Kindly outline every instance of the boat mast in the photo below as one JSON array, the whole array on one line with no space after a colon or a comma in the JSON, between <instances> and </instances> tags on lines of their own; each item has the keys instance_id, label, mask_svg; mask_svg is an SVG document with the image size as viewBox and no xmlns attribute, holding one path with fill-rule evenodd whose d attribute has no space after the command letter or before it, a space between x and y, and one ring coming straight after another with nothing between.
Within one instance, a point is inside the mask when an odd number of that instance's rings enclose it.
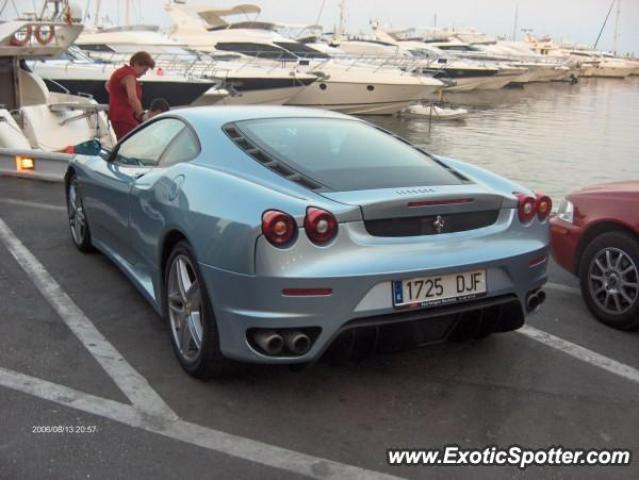
<instances>
[{"instance_id":1,"label":"boat mast","mask_svg":"<svg viewBox=\"0 0 639 480\"><path fill-rule=\"evenodd\" d=\"M68 4L68 0L45 0L40 14L37 18L41 20L44 19L45 14L48 8L48 4L50 3L54 4L54 11L52 19L56 19L62 10L59 5L64 2L65 6ZM33 13L37 16L37 11Z\"/></svg>"},{"instance_id":2,"label":"boat mast","mask_svg":"<svg viewBox=\"0 0 639 480\"><path fill-rule=\"evenodd\" d=\"M515 41L516 41L516 35L518 19L518 2L516 2L515 5L515 12L513 29L512 40Z\"/></svg>"},{"instance_id":3,"label":"boat mast","mask_svg":"<svg viewBox=\"0 0 639 480\"><path fill-rule=\"evenodd\" d=\"M339 20L338 37L340 38L342 37L344 33L345 21L345 0L341 0L339 6L339 13L340 11Z\"/></svg>"},{"instance_id":4,"label":"boat mast","mask_svg":"<svg viewBox=\"0 0 639 480\"><path fill-rule=\"evenodd\" d=\"M613 51L616 56L617 54L618 31L618 26L620 14L620 0L617 0L617 7L615 23L614 30Z\"/></svg>"},{"instance_id":5,"label":"boat mast","mask_svg":"<svg viewBox=\"0 0 639 480\"><path fill-rule=\"evenodd\" d=\"M608 19L613 7L616 0L612 0L610 7L604 21L596 40L594 44L593 49L596 49L598 43L600 39Z\"/></svg>"},{"instance_id":6,"label":"boat mast","mask_svg":"<svg viewBox=\"0 0 639 480\"><path fill-rule=\"evenodd\" d=\"M325 5L326 0L322 0L322 2L318 13L317 18L315 22L315 25L319 25L320 19L322 15Z\"/></svg>"},{"instance_id":7,"label":"boat mast","mask_svg":"<svg viewBox=\"0 0 639 480\"><path fill-rule=\"evenodd\" d=\"M99 22L99 16L101 5L101 0L96 0L95 10L94 23L94 27L96 27L97 29Z\"/></svg>"}]
</instances>

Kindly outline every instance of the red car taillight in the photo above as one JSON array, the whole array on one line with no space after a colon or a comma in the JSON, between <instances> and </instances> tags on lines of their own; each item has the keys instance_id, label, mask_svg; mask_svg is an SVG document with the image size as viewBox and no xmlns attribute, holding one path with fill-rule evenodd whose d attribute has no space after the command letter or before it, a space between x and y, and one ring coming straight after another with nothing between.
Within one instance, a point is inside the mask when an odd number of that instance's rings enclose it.
<instances>
[{"instance_id":1,"label":"red car taillight","mask_svg":"<svg viewBox=\"0 0 639 480\"><path fill-rule=\"evenodd\" d=\"M519 218L522 223L529 223L534 217L537 212L537 202L535 198L521 193L517 193L518 203L518 214Z\"/></svg>"},{"instance_id":2,"label":"red car taillight","mask_svg":"<svg viewBox=\"0 0 639 480\"><path fill-rule=\"evenodd\" d=\"M262 231L264 235L271 244L278 247L286 247L295 239L296 231L296 223L292 216L277 210L268 210L262 214Z\"/></svg>"},{"instance_id":3,"label":"red car taillight","mask_svg":"<svg viewBox=\"0 0 639 480\"><path fill-rule=\"evenodd\" d=\"M544 221L550 215L552 208L552 200L548 196L538 193L536 200L536 206L538 218L540 221Z\"/></svg>"},{"instance_id":4,"label":"red car taillight","mask_svg":"<svg viewBox=\"0 0 639 480\"><path fill-rule=\"evenodd\" d=\"M325 210L314 207L308 207L304 223L304 227L307 235L312 242L318 245L322 245L326 244L335 238L338 228L336 219L331 213Z\"/></svg>"}]
</instances>

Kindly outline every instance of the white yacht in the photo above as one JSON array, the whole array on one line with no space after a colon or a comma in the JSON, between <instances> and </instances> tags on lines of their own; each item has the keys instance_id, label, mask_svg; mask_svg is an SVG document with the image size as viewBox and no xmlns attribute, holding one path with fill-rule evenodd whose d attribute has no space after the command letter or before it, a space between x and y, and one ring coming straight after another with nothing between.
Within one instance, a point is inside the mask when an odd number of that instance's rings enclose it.
<instances>
[{"instance_id":1,"label":"white yacht","mask_svg":"<svg viewBox=\"0 0 639 480\"><path fill-rule=\"evenodd\" d=\"M18 149L38 149L46 151L62 151L79 144L98 139L103 146L110 147L115 144L115 137L104 112L107 106L97 104L94 100L81 96L50 92L42 79L27 68L26 60L51 57L64 52L82 30L82 24L56 21L17 20L0 24L0 77L4 86L0 91L0 147ZM18 166L18 168L33 169L33 160L30 165Z\"/></svg>"},{"instance_id":2,"label":"white yacht","mask_svg":"<svg viewBox=\"0 0 639 480\"><path fill-rule=\"evenodd\" d=\"M243 5L224 10L196 9L173 3L165 7L174 22L170 35L177 41L188 45L193 49L206 52L232 52L252 58L255 63L276 71L291 68L316 75L320 79L285 102L290 105L321 107L352 114L393 114L410 104L427 97L443 86L442 82L432 78L417 75L394 68L360 65L355 63L345 64L331 59L327 54L279 34L275 31L278 26L272 23L252 21L248 22L230 23L225 20L227 16L240 13L260 13L259 7L252 5Z\"/></svg>"},{"instance_id":3,"label":"white yacht","mask_svg":"<svg viewBox=\"0 0 639 480\"><path fill-rule=\"evenodd\" d=\"M207 54L194 52L187 49L190 45L168 37L158 32L156 27L123 27L82 34L76 43L87 55L96 60L112 63L126 61L131 54L142 49L148 51L156 61L156 73L161 72L163 78L169 75L181 75L188 81L198 82L213 81L229 93L218 103L225 104L281 104L315 81L315 76L289 68L265 68L236 54L210 55L216 53L213 49ZM207 97L201 97L189 103L193 105L203 105L211 103Z\"/></svg>"},{"instance_id":4,"label":"white yacht","mask_svg":"<svg viewBox=\"0 0 639 480\"><path fill-rule=\"evenodd\" d=\"M566 45L556 44L551 38L547 37L538 39L531 36L526 37L526 43L534 50L545 56L556 58L568 59L580 68L580 75L584 77L595 77L616 78L623 79L635 72L637 68L637 64L624 58L615 57L614 55L596 50L572 45Z\"/></svg>"},{"instance_id":5,"label":"white yacht","mask_svg":"<svg viewBox=\"0 0 639 480\"><path fill-rule=\"evenodd\" d=\"M582 77L594 77L615 78L624 79L634 73L637 67L633 63L621 58L617 58L612 55L592 50L567 50L567 54L573 58L578 59L582 62L581 73Z\"/></svg>"},{"instance_id":6,"label":"white yacht","mask_svg":"<svg viewBox=\"0 0 639 480\"><path fill-rule=\"evenodd\" d=\"M113 72L123 64L127 64L132 52L121 52L123 55L110 55L112 61L96 60L87 56L75 46L54 58L28 61L29 68L44 79L50 91L86 95L90 96L100 103L108 103L108 95L104 85ZM218 87L216 80L188 76L179 71L165 70L158 65L139 80L143 87L143 104L147 107L154 98L165 98L173 106L214 104L228 95L228 91Z\"/></svg>"},{"instance_id":7,"label":"white yacht","mask_svg":"<svg viewBox=\"0 0 639 480\"><path fill-rule=\"evenodd\" d=\"M416 58L422 58L427 61L421 65L420 70L425 73L430 73L436 78L453 80L455 84L446 88L446 91L457 92L463 92L475 90L497 90L518 79L529 71L525 68L513 66L504 62L498 63L489 59L479 60L470 60L463 57L452 55L439 48L439 44L431 44L410 40L398 42L400 46L413 54ZM443 45L450 45L446 41Z\"/></svg>"},{"instance_id":8,"label":"white yacht","mask_svg":"<svg viewBox=\"0 0 639 480\"><path fill-rule=\"evenodd\" d=\"M502 61L510 61L514 65L528 68L528 72L524 76L525 82L542 82L563 80L573 76L579 76L579 68L568 58L551 58L542 55L535 51L524 41L514 41L498 40L483 33L471 31L473 32L455 32L452 37L471 46L474 50Z\"/></svg>"},{"instance_id":9,"label":"white yacht","mask_svg":"<svg viewBox=\"0 0 639 480\"><path fill-rule=\"evenodd\" d=\"M518 79L529 71L526 67L514 66L506 62L496 62L475 48L458 41L450 41L444 38L439 38L428 40L421 37L406 37L403 32L386 32L377 27L375 31L378 40L390 44L394 44L403 51L422 61L415 68L423 73L432 75L437 79L451 81L455 84L446 87L444 91L457 92L466 92L474 90L497 90ZM471 60L466 56L471 55Z\"/></svg>"}]
</instances>

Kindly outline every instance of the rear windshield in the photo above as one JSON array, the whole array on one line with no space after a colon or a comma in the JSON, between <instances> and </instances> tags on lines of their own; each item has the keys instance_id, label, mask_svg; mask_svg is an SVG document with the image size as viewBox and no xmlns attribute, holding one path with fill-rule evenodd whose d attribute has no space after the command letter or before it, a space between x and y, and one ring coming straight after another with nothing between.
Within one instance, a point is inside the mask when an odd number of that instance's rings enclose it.
<instances>
[{"instance_id":1,"label":"rear windshield","mask_svg":"<svg viewBox=\"0 0 639 480\"><path fill-rule=\"evenodd\" d=\"M254 144L270 156L275 158L301 173L333 190L341 191L386 188L462 184L461 180L428 156L388 134L360 121L322 118L272 118L236 122L236 127Z\"/></svg>"}]
</instances>

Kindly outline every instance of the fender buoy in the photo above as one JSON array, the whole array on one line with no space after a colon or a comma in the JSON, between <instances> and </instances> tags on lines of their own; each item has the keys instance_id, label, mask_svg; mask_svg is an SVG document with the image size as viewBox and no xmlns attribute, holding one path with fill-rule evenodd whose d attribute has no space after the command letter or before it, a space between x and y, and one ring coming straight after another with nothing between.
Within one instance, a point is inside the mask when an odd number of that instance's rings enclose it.
<instances>
[{"instance_id":1,"label":"fender buoy","mask_svg":"<svg viewBox=\"0 0 639 480\"><path fill-rule=\"evenodd\" d=\"M10 40L10 45L20 47L27 45L31 38L32 34L32 26L28 25L22 28L14 33ZM20 38L21 34L24 34L24 38Z\"/></svg>"},{"instance_id":2,"label":"fender buoy","mask_svg":"<svg viewBox=\"0 0 639 480\"><path fill-rule=\"evenodd\" d=\"M37 26L34 33L35 38L38 43L43 46L49 44L53 39L55 35L55 27L52 25L46 25L44 26Z\"/></svg>"}]
</instances>

